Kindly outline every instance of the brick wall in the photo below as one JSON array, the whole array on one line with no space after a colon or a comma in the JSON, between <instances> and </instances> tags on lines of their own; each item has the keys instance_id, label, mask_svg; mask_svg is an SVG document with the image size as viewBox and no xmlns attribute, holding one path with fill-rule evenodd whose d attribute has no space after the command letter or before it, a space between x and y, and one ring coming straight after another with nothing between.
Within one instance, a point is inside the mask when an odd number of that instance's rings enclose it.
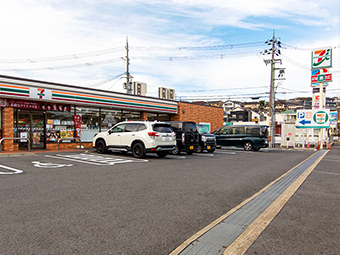
<instances>
[{"instance_id":1,"label":"brick wall","mask_svg":"<svg viewBox=\"0 0 340 255\"><path fill-rule=\"evenodd\" d=\"M223 108L208 106L199 105L190 103L179 102L178 105L178 114L176 115L171 115L171 121L193 121L197 123L202 122L210 123L211 125L211 131L212 131L222 126L223 126Z\"/></svg>"},{"instance_id":2,"label":"brick wall","mask_svg":"<svg viewBox=\"0 0 340 255\"><path fill-rule=\"evenodd\" d=\"M14 133L13 132L13 108L11 107L6 107L2 108L2 138L13 138ZM2 143L2 150L7 151L13 151L17 149L17 144L14 144L13 140L4 140Z\"/></svg>"},{"instance_id":3,"label":"brick wall","mask_svg":"<svg viewBox=\"0 0 340 255\"><path fill-rule=\"evenodd\" d=\"M141 112L140 117L141 115L141 120L147 120L148 118L147 112Z\"/></svg>"}]
</instances>

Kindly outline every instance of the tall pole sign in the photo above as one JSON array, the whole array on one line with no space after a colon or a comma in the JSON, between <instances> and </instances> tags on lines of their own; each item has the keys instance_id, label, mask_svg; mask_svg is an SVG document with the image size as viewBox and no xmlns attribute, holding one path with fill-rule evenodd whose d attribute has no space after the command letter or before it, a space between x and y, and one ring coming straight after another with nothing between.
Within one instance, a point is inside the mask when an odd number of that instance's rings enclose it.
<instances>
[{"instance_id":1,"label":"tall pole sign","mask_svg":"<svg viewBox=\"0 0 340 255\"><path fill-rule=\"evenodd\" d=\"M332 47L327 47L323 48L312 50L312 56L311 67L312 71L311 76L311 85L313 88L313 109L321 109L321 110L326 108L326 93L325 86L329 85L327 83L332 81L332 74L328 71L332 66ZM324 129L320 129L319 136L320 148L322 148L325 135Z\"/></svg>"}]
</instances>

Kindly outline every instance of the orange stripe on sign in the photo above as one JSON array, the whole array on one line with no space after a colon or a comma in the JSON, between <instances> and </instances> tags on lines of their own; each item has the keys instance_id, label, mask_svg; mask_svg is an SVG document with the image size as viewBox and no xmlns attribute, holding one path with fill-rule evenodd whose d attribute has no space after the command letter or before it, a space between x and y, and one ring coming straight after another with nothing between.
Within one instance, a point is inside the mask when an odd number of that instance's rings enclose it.
<instances>
[{"instance_id":1,"label":"orange stripe on sign","mask_svg":"<svg viewBox=\"0 0 340 255\"><path fill-rule=\"evenodd\" d=\"M2 86L10 88L23 89L29 90L29 88L28 87L24 87L12 85L0 84Z\"/></svg>"}]
</instances>

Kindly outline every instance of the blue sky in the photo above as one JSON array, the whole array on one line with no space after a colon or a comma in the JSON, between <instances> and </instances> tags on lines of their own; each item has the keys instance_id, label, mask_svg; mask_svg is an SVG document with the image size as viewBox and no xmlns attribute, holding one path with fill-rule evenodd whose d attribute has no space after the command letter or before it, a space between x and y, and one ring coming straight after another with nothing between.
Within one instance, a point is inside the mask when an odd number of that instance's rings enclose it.
<instances>
[{"instance_id":1,"label":"blue sky","mask_svg":"<svg viewBox=\"0 0 340 255\"><path fill-rule=\"evenodd\" d=\"M264 42L272 37L274 31L284 47L280 58L283 64L276 67L285 68L285 80L276 82L278 99L285 99L300 96L311 96L310 77L311 53L313 49L331 46L333 50L333 82L327 87L327 96L340 96L339 60L340 54L340 45L339 0L331 0L324 4L319 1L297 0L293 1L245 0L230 1L226 0L128 0L112 1L108 0L62 1L13 0L0 3L0 27L3 36L0 42L0 74L115 91L124 92L122 83L126 80L121 78L126 70L125 51L126 37L129 43L130 69L133 80L147 83L147 96L157 96L158 87L166 87L175 89L177 99L213 99L217 96L234 100L250 101L254 95L268 101L270 78L270 68L263 62L270 57L259 53L269 47Z\"/></svg>"}]
</instances>

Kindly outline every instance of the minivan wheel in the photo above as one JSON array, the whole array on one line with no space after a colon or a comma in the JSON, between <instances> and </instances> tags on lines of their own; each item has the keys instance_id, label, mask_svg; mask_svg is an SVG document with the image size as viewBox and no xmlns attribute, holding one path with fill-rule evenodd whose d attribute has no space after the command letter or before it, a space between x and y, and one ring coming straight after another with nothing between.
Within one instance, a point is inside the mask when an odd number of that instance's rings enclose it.
<instances>
[{"instance_id":1,"label":"minivan wheel","mask_svg":"<svg viewBox=\"0 0 340 255\"><path fill-rule=\"evenodd\" d=\"M180 153L180 148L176 145L174 149L173 149L171 153L177 155L181 154Z\"/></svg>"},{"instance_id":2,"label":"minivan wheel","mask_svg":"<svg viewBox=\"0 0 340 255\"><path fill-rule=\"evenodd\" d=\"M100 140L98 141L97 141L96 145L96 149L98 153L102 154L106 152L107 150L107 148L105 142L106 141Z\"/></svg>"},{"instance_id":3,"label":"minivan wheel","mask_svg":"<svg viewBox=\"0 0 340 255\"><path fill-rule=\"evenodd\" d=\"M203 152L203 147L200 145L198 145L197 149L196 147L196 152L199 153Z\"/></svg>"},{"instance_id":4,"label":"minivan wheel","mask_svg":"<svg viewBox=\"0 0 340 255\"><path fill-rule=\"evenodd\" d=\"M142 158L144 157L146 153L145 154L145 149L142 143L138 142L134 144L132 148L132 152L134 157L138 158Z\"/></svg>"},{"instance_id":5,"label":"minivan wheel","mask_svg":"<svg viewBox=\"0 0 340 255\"><path fill-rule=\"evenodd\" d=\"M253 147L253 146L252 142L245 142L243 146L244 150L247 151L252 151Z\"/></svg>"}]
</instances>

